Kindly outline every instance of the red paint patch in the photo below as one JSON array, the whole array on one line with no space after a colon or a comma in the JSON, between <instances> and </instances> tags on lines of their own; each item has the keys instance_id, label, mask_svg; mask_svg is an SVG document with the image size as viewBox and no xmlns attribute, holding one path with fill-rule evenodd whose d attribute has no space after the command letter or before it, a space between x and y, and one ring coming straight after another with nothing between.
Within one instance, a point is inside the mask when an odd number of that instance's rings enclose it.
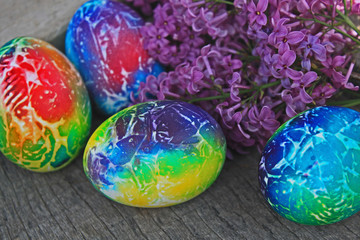
<instances>
[{"instance_id":1,"label":"red paint patch","mask_svg":"<svg viewBox=\"0 0 360 240\"><path fill-rule=\"evenodd\" d=\"M134 80L132 77L123 76L122 69L130 74L138 70L141 65L146 65L149 57L147 52L144 49L139 31L131 28L130 30L124 18L120 23L111 18L107 18L98 24L94 30L94 33L96 37L96 46L92 48L97 52L92 54L100 56L101 60L108 66L104 70L106 76L109 76L108 86L116 92L122 91L122 85L125 80L128 84L132 84ZM106 58L102 53L101 49L105 49ZM107 31L101 35L101 29L106 29Z\"/></svg>"},{"instance_id":2,"label":"red paint patch","mask_svg":"<svg viewBox=\"0 0 360 240\"><path fill-rule=\"evenodd\" d=\"M63 117L70 115L73 111L73 95L69 86L68 87L69 78L68 74L62 68L66 69L68 66L59 61L59 53L55 50L42 46L35 49L27 48L24 54L16 56L14 63L8 59L4 61L0 62L1 70L9 72L1 83L1 89L4 95L5 106L10 108L19 119L25 117L28 113L28 108L33 107L36 113L43 119L50 122L54 122L58 121Z\"/></svg>"}]
</instances>

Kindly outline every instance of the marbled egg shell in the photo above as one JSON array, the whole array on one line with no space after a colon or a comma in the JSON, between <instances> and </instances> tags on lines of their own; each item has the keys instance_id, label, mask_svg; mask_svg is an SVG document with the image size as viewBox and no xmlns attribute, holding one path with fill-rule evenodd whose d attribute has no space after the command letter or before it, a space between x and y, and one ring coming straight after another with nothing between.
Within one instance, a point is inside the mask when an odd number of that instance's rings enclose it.
<instances>
[{"instance_id":1,"label":"marbled egg shell","mask_svg":"<svg viewBox=\"0 0 360 240\"><path fill-rule=\"evenodd\" d=\"M259 168L259 177L262 193L273 209L283 216L293 221L304 224L319 225L334 223L352 215L360 210L360 114L356 111L348 108L334 107L319 107L301 113L280 127L268 142L263 152Z\"/></svg>"},{"instance_id":2,"label":"marbled egg shell","mask_svg":"<svg viewBox=\"0 0 360 240\"><path fill-rule=\"evenodd\" d=\"M91 115L90 101L84 84L78 72L66 57L51 45L41 40L29 37L19 37L5 44L0 50L0 150L8 159L20 166L33 171L44 172L56 170L65 166L74 159L85 144L90 129Z\"/></svg>"},{"instance_id":3,"label":"marbled egg shell","mask_svg":"<svg viewBox=\"0 0 360 240\"><path fill-rule=\"evenodd\" d=\"M143 41L139 31L144 23L140 16L130 8L122 3L108 0L93 0L85 3L77 10L68 27L66 38L66 54L79 71L85 82L91 97L94 101L101 112L107 115L111 115L128 106L130 102L130 94L136 95L141 82L145 82L146 78L149 74L157 75L162 71L162 67L151 58L143 48Z\"/></svg>"},{"instance_id":4,"label":"marbled egg shell","mask_svg":"<svg viewBox=\"0 0 360 240\"><path fill-rule=\"evenodd\" d=\"M95 187L106 196L111 199L127 205L139 207L161 207L173 205L186 201L198 195L207 189L216 179L223 165L225 159L226 145L225 138L220 127L210 115L198 107L187 103L176 101L156 101L138 104L123 110L106 120L91 136L84 153L84 169L87 176Z\"/></svg>"}]
</instances>

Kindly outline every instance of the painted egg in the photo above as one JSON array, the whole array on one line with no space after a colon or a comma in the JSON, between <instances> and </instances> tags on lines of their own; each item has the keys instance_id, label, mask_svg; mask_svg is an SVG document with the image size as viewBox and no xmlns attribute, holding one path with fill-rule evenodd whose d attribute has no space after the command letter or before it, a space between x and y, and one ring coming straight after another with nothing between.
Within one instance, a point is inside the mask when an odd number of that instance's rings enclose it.
<instances>
[{"instance_id":1,"label":"painted egg","mask_svg":"<svg viewBox=\"0 0 360 240\"><path fill-rule=\"evenodd\" d=\"M19 37L5 44L0 50L0 150L8 159L20 166L33 171L44 172L56 170L65 166L76 157L81 149L85 144L90 129L91 117L90 101L84 84L78 72L66 57L51 45L41 40L29 37Z\"/></svg>"},{"instance_id":2,"label":"painted egg","mask_svg":"<svg viewBox=\"0 0 360 240\"><path fill-rule=\"evenodd\" d=\"M141 82L145 82L147 76L150 74L157 76L162 70L161 66L153 60L143 48L143 41L139 31L144 23L140 16L130 8L122 3L108 0L93 0L85 3L77 10L68 27L66 38L66 54L79 71L84 80L89 92L97 107L101 112L107 115L111 115L128 106L130 102L130 98L131 94L137 97L137 91Z\"/></svg>"},{"instance_id":3,"label":"painted egg","mask_svg":"<svg viewBox=\"0 0 360 240\"><path fill-rule=\"evenodd\" d=\"M268 142L263 152L259 168L259 177L262 193L275 211L288 219L302 224L319 225L334 223L352 215L360 210L360 114L356 111L348 108L336 107L319 107L301 113L281 126Z\"/></svg>"},{"instance_id":4,"label":"painted egg","mask_svg":"<svg viewBox=\"0 0 360 240\"><path fill-rule=\"evenodd\" d=\"M178 204L193 198L207 189L215 180L219 174L225 160L226 144L224 135L219 125L208 113L196 106L187 103L176 101L156 101L138 104L122 110L105 121L92 135L86 147L84 155L84 169L87 176L95 187L107 197L123 204L139 207L163 207Z\"/></svg>"}]
</instances>

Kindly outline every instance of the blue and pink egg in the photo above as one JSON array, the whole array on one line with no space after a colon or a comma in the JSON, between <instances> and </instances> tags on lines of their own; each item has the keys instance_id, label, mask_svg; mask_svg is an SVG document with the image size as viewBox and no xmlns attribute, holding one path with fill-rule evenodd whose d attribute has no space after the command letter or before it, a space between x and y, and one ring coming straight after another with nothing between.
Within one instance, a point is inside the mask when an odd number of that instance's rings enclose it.
<instances>
[{"instance_id":1,"label":"blue and pink egg","mask_svg":"<svg viewBox=\"0 0 360 240\"><path fill-rule=\"evenodd\" d=\"M98 109L103 113L107 115L111 115L128 106L131 100L131 93L136 97L139 86L141 82L145 82L147 76L150 74L157 76L162 70L161 66L153 60L143 48L143 41L139 31L144 24L142 18L133 10L129 7L117 1L105 0L93 0L85 3L77 10L68 27L66 38L66 55L73 63L79 71L86 85L88 90Z\"/></svg>"}]
</instances>

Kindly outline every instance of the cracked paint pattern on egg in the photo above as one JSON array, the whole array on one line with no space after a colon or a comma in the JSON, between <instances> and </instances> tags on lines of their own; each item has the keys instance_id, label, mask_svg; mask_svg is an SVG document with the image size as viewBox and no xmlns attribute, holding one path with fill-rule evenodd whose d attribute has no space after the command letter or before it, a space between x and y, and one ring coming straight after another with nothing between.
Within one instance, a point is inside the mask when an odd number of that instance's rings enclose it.
<instances>
[{"instance_id":1,"label":"cracked paint pattern on egg","mask_svg":"<svg viewBox=\"0 0 360 240\"><path fill-rule=\"evenodd\" d=\"M157 76L162 71L162 67L150 57L143 47L143 41L139 31L144 23L140 16L133 10L129 7L119 2L107 0L93 0L85 3L77 10L68 27L65 44L66 46L66 54L79 71L85 82L91 96L99 110L106 115L111 115L128 106L131 101L130 98L131 94L137 97L137 92L141 82L145 82L147 76L150 74Z\"/></svg>"},{"instance_id":2,"label":"cracked paint pattern on egg","mask_svg":"<svg viewBox=\"0 0 360 240\"><path fill-rule=\"evenodd\" d=\"M360 114L356 111L348 108L336 107L319 107L304 112L296 116L280 127L268 142L263 152L259 168L259 177L262 193L273 209L288 219L302 224L319 225L334 223L352 215L360 210Z\"/></svg>"},{"instance_id":3,"label":"cracked paint pattern on egg","mask_svg":"<svg viewBox=\"0 0 360 240\"><path fill-rule=\"evenodd\" d=\"M206 190L215 180L219 174L225 160L226 144L224 135L220 127L210 115L198 107L187 103L176 101L157 101L138 104L123 110L106 120L91 136L84 153L84 169L87 176L95 187L106 196L111 199L127 205L139 207L161 207L173 205L189 200Z\"/></svg>"},{"instance_id":4,"label":"cracked paint pattern on egg","mask_svg":"<svg viewBox=\"0 0 360 240\"><path fill-rule=\"evenodd\" d=\"M84 84L78 72L62 53L46 42L30 37L20 37L10 41L0 48L0 150L8 159L20 166L33 171L44 172L56 170L65 166L73 160L85 144L90 129L91 115L90 101Z\"/></svg>"}]
</instances>

